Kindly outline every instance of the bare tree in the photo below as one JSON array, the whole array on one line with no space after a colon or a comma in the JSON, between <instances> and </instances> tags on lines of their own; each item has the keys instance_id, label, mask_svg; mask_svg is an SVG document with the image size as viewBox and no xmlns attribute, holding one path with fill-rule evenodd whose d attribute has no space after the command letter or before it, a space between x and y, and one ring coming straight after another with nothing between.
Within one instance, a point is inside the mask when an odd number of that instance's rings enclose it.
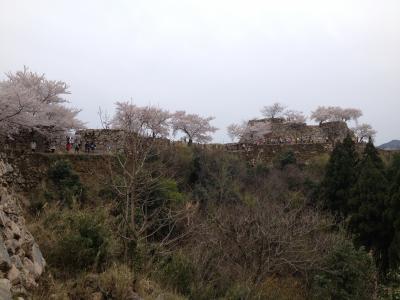
<instances>
[{"instance_id":1,"label":"bare tree","mask_svg":"<svg viewBox=\"0 0 400 300\"><path fill-rule=\"evenodd\" d=\"M22 128L34 128L38 130L45 127L51 127L60 130L81 128L85 125L75 117L80 111L76 109L64 106L63 103L67 102L62 96L70 93L65 82L48 80L42 75L32 72L25 66L23 71L19 71L15 73L8 73L6 80L0 82L0 131L9 133L17 131Z\"/></svg>"},{"instance_id":2,"label":"bare tree","mask_svg":"<svg viewBox=\"0 0 400 300\"><path fill-rule=\"evenodd\" d=\"M176 111L172 116L171 122L174 136L179 130L186 135L188 139L188 144L190 145L194 142L204 143L209 142L213 139L210 134L216 132L217 128L212 126L210 123L215 118L211 117L204 118L196 114L188 114L184 111Z\"/></svg>"},{"instance_id":3,"label":"bare tree","mask_svg":"<svg viewBox=\"0 0 400 300\"><path fill-rule=\"evenodd\" d=\"M169 203L173 200L166 197L155 197L155 192L163 189L162 183L165 173L158 163L153 163L160 155L160 151L169 145L163 140L155 137L155 131L149 130L149 124L146 119L147 108L141 108L131 103L123 102L118 102L115 115L113 119L113 126L121 130L123 147L117 155L109 158L111 184L117 195L116 201L121 212L121 221L119 233L124 242L124 251L125 259L129 261L129 249L133 243L135 245L156 241L159 247L170 244L182 237L175 235L176 224L186 216L187 211L175 207Z\"/></svg>"},{"instance_id":4,"label":"bare tree","mask_svg":"<svg viewBox=\"0 0 400 300\"><path fill-rule=\"evenodd\" d=\"M278 117L282 117L284 112L286 108L287 107L277 102L270 106L264 106L262 110L261 111L262 115L268 118L274 119Z\"/></svg>"},{"instance_id":5,"label":"bare tree","mask_svg":"<svg viewBox=\"0 0 400 300\"><path fill-rule=\"evenodd\" d=\"M371 125L367 124L363 123L365 124L361 124L353 128L352 129L357 139L357 142L361 143L362 142L366 141L370 138L374 138L377 132L373 129Z\"/></svg>"},{"instance_id":6,"label":"bare tree","mask_svg":"<svg viewBox=\"0 0 400 300\"><path fill-rule=\"evenodd\" d=\"M98 115L100 119L101 124L104 130L105 129L110 129L113 121L111 117L107 111L103 111L101 107L99 107L98 114Z\"/></svg>"},{"instance_id":7,"label":"bare tree","mask_svg":"<svg viewBox=\"0 0 400 300\"><path fill-rule=\"evenodd\" d=\"M198 220L199 225L196 229L192 251L192 258L206 282L212 282L220 276L233 279L240 282L250 282L255 285L262 283L268 276L284 276L296 274L306 275L321 267L324 256L332 247L337 238L327 230L331 225L331 221L320 214L316 211L301 205L294 206L289 202L265 200L258 200L249 205L236 205L220 207L205 220Z\"/></svg>"}]
</instances>

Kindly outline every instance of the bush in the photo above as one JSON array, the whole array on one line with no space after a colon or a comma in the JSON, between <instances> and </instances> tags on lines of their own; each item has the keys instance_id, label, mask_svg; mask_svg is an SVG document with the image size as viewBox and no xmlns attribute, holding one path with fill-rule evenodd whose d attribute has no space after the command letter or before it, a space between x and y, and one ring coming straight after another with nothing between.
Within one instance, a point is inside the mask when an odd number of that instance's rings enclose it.
<instances>
[{"instance_id":1,"label":"bush","mask_svg":"<svg viewBox=\"0 0 400 300\"><path fill-rule=\"evenodd\" d=\"M303 300L307 299L305 295L305 291L304 287L298 279L291 277L283 278L269 277L261 286L257 291L253 292L256 299L275 300Z\"/></svg>"},{"instance_id":2,"label":"bush","mask_svg":"<svg viewBox=\"0 0 400 300\"><path fill-rule=\"evenodd\" d=\"M297 161L294 152L291 150L288 151L281 154L276 158L275 157L274 164L275 166L280 168L282 169L287 165L292 164L296 164Z\"/></svg>"},{"instance_id":3,"label":"bush","mask_svg":"<svg viewBox=\"0 0 400 300\"><path fill-rule=\"evenodd\" d=\"M178 205L183 204L184 200L184 195L179 191L177 183L175 180L167 178L161 178L156 186L156 187L151 196L152 197L154 202L158 203L166 201L168 202L168 205Z\"/></svg>"},{"instance_id":4,"label":"bush","mask_svg":"<svg viewBox=\"0 0 400 300\"><path fill-rule=\"evenodd\" d=\"M53 207L47 213L43 215L39 225L33 230L43 251L49 265L63 272L78 272L90 269L98 269L105 264L112 255L115 244L115 240L113 240L110 225L107 221L107 216L104 211L81 210L73 209L66 209L59 211Z\"/></svg>"},{"instance_id":5,"label":"bush","mask_svg":"<svg viewBox=\"0 0 400 300\"><path fill-rule=\"evenodd\" d=\"M132 292L134 287L134 277L132 271L125 265L115 265L99 275L99 285L102 289L104 296L106 296L106 299L127 299Z\"/></svg>"},{"instance_id":6,"label":"bush","mask_svg":"<svg viewBox=\"0 0 400 300\"><path fill-rule=\"evenodd\" d=\"M195 272L194 267L188 259L183 256L179 254L175 254L164 259L160 264L159 269L156 274L157 279L166 287L176 291L184 295L190 295L192 285L194 281L195 276Z\"/></svg>"},{"instance_id":7,"label":"bush","mask_svg":"<svg viewBox=\"0 0 400 300\"><path fill-rule=\"evenodd\" d=\"M74 199L82 199L84 194L84 188L80 181L79 175L74 172L69 162L65 160L60 160L52 164L47 173L49 179L54 185L56 189L58 195L63 204L71 205Z\"/></svg>"},{"instance_id":8,"label":"bush","mask_svg":"<svg viewBox=\"0 0 400 300\"><path fill-rule=\"evenodd\" d=\"M324 299L347 300L356 299L361 300L366 299L370 299L374 289L374 279L376 274L372 258L362 249L356 250L350 241L342 241L335 248L325 262L324 271L320 272L314 276L312 287L312 299Z\"/></svg>"},{"instance_id":9,"label":"bush","mask_svg":"<svg viewBox=\"0 0 400 300\"><path fill-rule=\"evenodd\" d=\"M247 166L245 162L238 157L219 150L211 150L201 151L197 149L194 154L192 170L190 177L189 183L192 188L192 195L194 199L199 201L202 206L205 207L209 204L221 204L229 202L240 202L241 197L239 189L243 184L242 179L246 178Z\"/></svg>"}]
</instances>

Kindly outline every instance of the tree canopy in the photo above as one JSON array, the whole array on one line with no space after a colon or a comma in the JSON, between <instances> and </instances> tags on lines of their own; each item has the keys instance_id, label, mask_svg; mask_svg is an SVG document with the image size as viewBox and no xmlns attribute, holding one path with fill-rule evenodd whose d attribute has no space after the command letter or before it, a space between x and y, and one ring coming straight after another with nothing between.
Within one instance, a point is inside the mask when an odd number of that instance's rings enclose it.
<instances>
[{"instance_id":1,"label":"tree canopy","mask_svg":"<svg viewBox=\"0 0 400 300\"><path fill-rule=\"evenodd\" d=\"M324 206L328 209L335 215L339 217L344 218L348 215L349 211L348 201L351 196L351 191L356 179L356 167L358 158L356 153L355 144L349 135L348 135L343 142L336 145L332 153L326 170L326 174L321 185L321 196L324 202Z\"/></svg>"},{"instance_id":2,"label":"tree canopy","mask_svg":"<svg viewBox=\"0 0 400 300\"><path fill-rule=\"evenodd\" d=\"M6 79L0 82L0 131L4 133L12 133L24 128L29 129L43 130L43 128L52 128L58 130L75 129L82 128L84 125L77 117L79 110L64 105L67 101L63 96L69 94L67 83L60 81L48 80L45 76L32 72L25 66L24 69L15 73L8 73Z\"/></svg>"}]
</instances>

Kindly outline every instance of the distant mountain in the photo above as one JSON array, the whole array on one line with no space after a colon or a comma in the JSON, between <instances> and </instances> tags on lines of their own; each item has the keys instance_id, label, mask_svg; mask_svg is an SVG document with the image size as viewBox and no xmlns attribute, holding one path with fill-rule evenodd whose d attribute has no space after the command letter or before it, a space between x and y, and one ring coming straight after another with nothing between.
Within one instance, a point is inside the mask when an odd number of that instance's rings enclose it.
<instances>
[{"instance_id":1,"label":"distant mountain","mask_svg":"<svg viewBox=\"0 0 400 300\"><path fill-rule=\"evenodd\" d=\"M400 140L393 140L380 146L378 148L385 150L400 150Z\"/></svg>"}]
</instances>

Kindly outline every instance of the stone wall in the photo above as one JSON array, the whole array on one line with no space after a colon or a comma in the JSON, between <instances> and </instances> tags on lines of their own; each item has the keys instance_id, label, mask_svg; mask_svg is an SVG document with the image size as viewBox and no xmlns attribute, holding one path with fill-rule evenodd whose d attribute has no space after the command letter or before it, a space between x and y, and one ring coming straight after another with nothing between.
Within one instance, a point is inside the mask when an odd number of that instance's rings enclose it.
<instances>
[{"instance_id":1,"label":"stone wall","mask_svg":"<svg viewBox=\"0 0 400 300\"><path fill-rule=\"evenodd\" d=\"M48 134L44 133L44 131L32 130L28 130L22 129L18 133L6 135L0 135L0 150L5 151L14 151L31 152L31 142L35 141L37 146L36 151L39 152L49 152L51 146L54 146L57 152L63 151L65 150L66 138L67 134L63 132Z\"/></svg>"},{"instance_id":2,"label":"stone wall","mask_svg":"<svg viewBox=\"0 0 400 300\"><path fill-rule=\"evenodd\" d=\"M353 134L348 128L346 122L330 122L319 125L312 126L304 123L289 123L285 122L281 119L265 119L263 120L255 120L249 121L249 124L264 122L269 124L270 128L269 133L265 134L261 140L260 137L246 136L241 143L262 145L261 144L273 145L280 144L320 144L333 143L343 140L348 133ZM66 133L61 133L48 135L38 131L26 130L12 136L0 136L0 150L30 152L30 142L35 141L37 145L36 152L49 152L51 146L55 146L55 152L66 152ZM95 144L95 150L89 152L100 153L114 153L123 148L124 140L124 134L122 130L106 129L87 129L77 131L75 135L71 135L75 141L79 143L81 152L85 152L85 144ZM171 143L167 139L166 142Z\"/></svg>"},{"instance_id":3,"label":"stone wall","mask_svg":"<svg viewBox=\"0 0 400 300\"><path fill-rule=\"evenodd\" d=\"M223 149L229 152L238 154L245 159L252 162L261 161L268 163L270 163L282 154L290 151L294 153L296 158L298 162L302 163L306 163L311 159L317 156L324 154L329 154L332 150L334 146L330 143L316 143L314 144L281 144L269 145L263 144L259 145L255 144L226 144ZM218 146L213 148L219 148Z\"/></svg>"},{"instance_id":4,"label":"stone wall","mask_svg":"<svg viewBox=\"0 0 400 300\"><path fill-rule=\"evenodd\" d=\"M282 119L263 119L261 120L253 120L249 121L249 125L254 125L258 123L265 123L269 128L269 132L265 134L264 133L261 139L258 134L251 133L243 138L241 142L263 144L304 144L327 143L334 143L343 140L347 134L353 135L352 131L347 126L346 122L329 122L318 125L308 125L305 123L292 123L286 122Z\"/></svg>"},{"instance_id":5,"label":"stone wall","mask_svg":"<svg viewBox=\"0 0 400 300\"><path fill-rule=\"evenodd\" d=\"M4 300L19 299L29 299L29 295L31 290L37 287L37 281L44 271L46 264L39 247L31 233L27 229L21 206L21 198L15 194L10 186L13 180L20 176L18 170L11 164L3 153L0 153L0 299Z\"/></svg>"},{"instance_id":6,"label":"stone wall","mask_svg":"<svg viewBox=\"0 0 400 300\"><path fill-rule=\"evenodd\" d=\"M123 148L124 134L122 130L106 129L87 129L81 130L76 132L76 134L79 138L81 140L82 150L84 150L84 145L87 143L93 143L97 146L95 152L102 153L112 152L116 152Z\"/></svg>"}]
</instances>

